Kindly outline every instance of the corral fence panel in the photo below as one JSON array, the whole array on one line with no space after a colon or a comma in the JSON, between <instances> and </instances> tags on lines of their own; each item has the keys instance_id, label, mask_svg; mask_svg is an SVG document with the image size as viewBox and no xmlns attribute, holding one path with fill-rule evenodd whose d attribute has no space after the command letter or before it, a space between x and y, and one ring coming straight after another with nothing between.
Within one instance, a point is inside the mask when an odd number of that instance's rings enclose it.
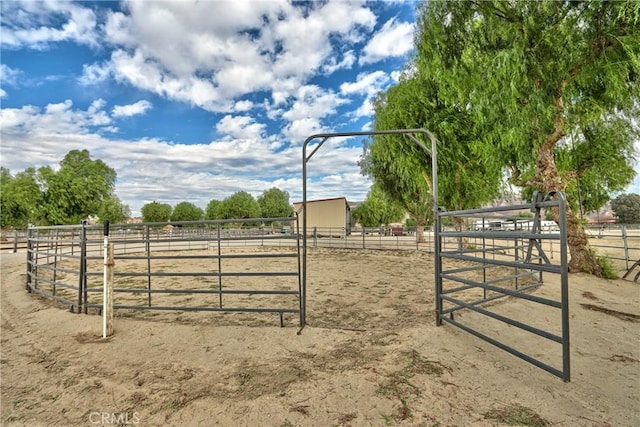
<instances>
[{"instance_id":1,"label":"corral fence panel","mask_svg":"<svg viewBox=\"0 0 640 427\"><path fill-rule=\"evenodd\" d=\"M104 288L104 253L106 241L114 248L114 309L145 310L268 313L279 314L282 326L284 313L301 314L301 253L297 217L288 217L157 223L121 224L109 226L81 224L77 226L47 227L31 227L28 231L27 266L27 290L68 305L71 311L88 313L89 309L102 310L103 302L101 298ZM287 229L296 231L284 233L280 224L287 224Z\"/></svg>"},{"instance_id":2,"label":"corral fence panel","mask_svg":"<svg viewBox=\"0 0 640 427\"><path fill-rule=\"evenodd\" d=\"M566 381L570 380L567 232L566 227L565 199L563 193L551 193L544 198L537 192L531 204L516 205L448 212L440 210L437 216L436 243L436 324L448 323L492 344ZM440 225L445 218L468 218L471 228L455 231L444 231ZM513 220L509 223L498 221L506 211L520 211L528 208L533 215L533 219ZM542 289L545 274L554 274L559 276L559 289ZM547 209L558 210L559 222L550 224L542 220ZM501 339L501 332L510 327L516 332L513 344ZM536 350L551 349L530 354L515 347L526 344L529 349L534 341ZM513 299L511 305L492 304L492 302L505 297ZM550 249L555 246L557 250L556 257L551 256ZM521 313L535 313L533 319ZM449 241L449 246L445 248L445 241Z\"/></svg>"}]
</instances>

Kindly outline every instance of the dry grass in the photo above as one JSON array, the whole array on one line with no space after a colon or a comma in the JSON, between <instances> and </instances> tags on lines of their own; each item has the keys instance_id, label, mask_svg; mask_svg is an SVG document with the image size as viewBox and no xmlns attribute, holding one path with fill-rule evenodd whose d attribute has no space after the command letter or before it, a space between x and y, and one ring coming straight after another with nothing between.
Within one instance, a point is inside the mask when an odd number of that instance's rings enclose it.
<instances>
[{"instance_id":1,"label":"dry grass","mask_svg":"<svg viewBox=\"0 0 640 427\"><path fill-rule=\"evenodd\" d=\"M548 421L542 418L531 409L518 404L513 404L499 408L493 409L484 414L485 419L494 420L509 425L516 426L545 427L551 425Z\"/></svg>"}]
</instances>

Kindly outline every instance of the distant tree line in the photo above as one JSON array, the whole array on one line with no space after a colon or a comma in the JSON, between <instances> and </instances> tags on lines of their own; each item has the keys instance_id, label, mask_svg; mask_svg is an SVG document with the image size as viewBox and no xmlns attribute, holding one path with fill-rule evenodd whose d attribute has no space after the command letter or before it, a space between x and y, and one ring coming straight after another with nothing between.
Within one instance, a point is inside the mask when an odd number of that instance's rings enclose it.
<instances>
[{"instance_id":1,"label":"distant tree line","mask_svg":"<svg viewBox=\"0 0 640 427\"><path fill-rule=\"evenodd\" d=\"M160 203L155 201L144 205L141 210L143 222L173 222L210 220L261 218L274 218L291 217L293 213L293 208L289 200L289 193L274 187L265 191L256 199L246 191L239 191L221 201L214 199L209 202L205 210L198 207L192 203L185 201L179 203L173 208L168 204Z\"/></svg>"}]
</instances>

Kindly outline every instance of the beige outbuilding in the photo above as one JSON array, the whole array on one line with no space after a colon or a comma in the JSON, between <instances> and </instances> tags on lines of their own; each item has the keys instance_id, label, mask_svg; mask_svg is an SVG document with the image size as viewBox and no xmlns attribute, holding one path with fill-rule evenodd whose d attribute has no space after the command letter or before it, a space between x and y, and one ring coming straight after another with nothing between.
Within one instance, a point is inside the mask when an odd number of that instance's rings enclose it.
<instances>
[{"instance_id":1,"label":"beige outbuilding","mask_svg":"<svg viewBox=\"0 0 640 427\"><path fill-rule=\"evenodd\" d=\"M302 202L297 202L293 203L295 211L300 213L300 225L302 233L302 227L304 215L307 214L307 230L308 234L343 236L350 234L350 207L345 197L339 197L317 200L307 201L307 213L303 212L302 207Z\"/></svg>"}]
</instances>

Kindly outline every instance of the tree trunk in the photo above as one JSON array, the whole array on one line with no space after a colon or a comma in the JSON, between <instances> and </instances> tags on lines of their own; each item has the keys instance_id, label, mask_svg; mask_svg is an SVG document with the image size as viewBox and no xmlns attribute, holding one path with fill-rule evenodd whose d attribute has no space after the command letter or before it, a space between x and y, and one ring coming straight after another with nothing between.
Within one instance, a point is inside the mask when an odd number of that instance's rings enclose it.
<instances>
[{"instance_id":1,"label":"tree trunk","mask_svg":"<svg viewBox=\"0 0 640 427\"><path fill-rule=\"evenodd\" d=\"M454 226L456 231L459 232L463 231L464 225L464 217L456 216L454 216L453 219ZM468 249L469 248L468 243L468 238L459 237L457 238L458 242L458 250Z\"/></svg>"},{"instance_id":2,"label":"tree trunk","mask_svg":"<svg viewBox=\"0 0 640 427\"><path fill-rule=\"evenodd\" d=\"M424 243L425 241L424 232L426 224L426 218L424 217L417 217L416 220L416 234L417 242L420 243Z\"/></svg>"},{"instance_id":3,"label":"tree trunk","mask_svg":"<svg viewBox=\"0 0 640 427\"><path fill-rule=\"evenodd\" d=\"M602 270L597 261L595 254L590 247L587 235L578 217L567 203L566 206L567 226L568 244L571 257L569 264L569 271L574 272L583 272L602 277ZM565 191L566 187L558 172L553 155L553 146L556 144L549 141L537 150L537 162L536 183L544 192L557 191ZM553 212L553 217L556 222L559 222L559 212L555 208Z\"/></svg>"}]
</instances>

